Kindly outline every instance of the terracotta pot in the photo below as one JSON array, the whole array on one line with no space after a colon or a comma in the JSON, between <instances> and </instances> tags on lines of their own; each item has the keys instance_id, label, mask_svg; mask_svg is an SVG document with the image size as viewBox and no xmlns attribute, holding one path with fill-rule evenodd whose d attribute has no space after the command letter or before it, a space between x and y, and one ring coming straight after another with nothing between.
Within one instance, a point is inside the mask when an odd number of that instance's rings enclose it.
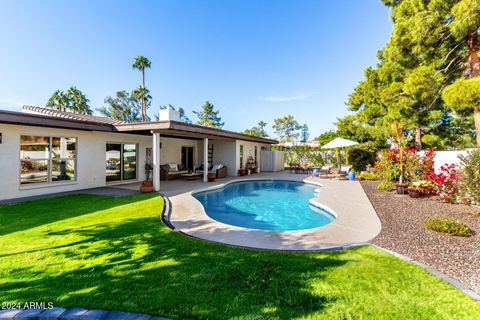
<instances>
[{"instance_id":1,"label":"terracotta pot","mask_svg":"<svg viewBox=\"0 0 480 320\"><path fill-rule=\"evenodd\" d=\"M418 189L410 189L409 187L408 192L409 196L412 198L419 198L420 196L421 191Z\"/></svg>"},{"instance_id":2,"label":"terracotta pot","mask_svg":"<svg viewBox=\"0 0 480 320\"><path fill-rule=\"evenodd\" d=\"M397 194L403 194L401 195L408 194L408 189L406 185L402 185L398 184L397 186L396 184L396 188Z\"/></svg>"},{"instance_id":3,"label":"terracotta pot","mask_svg":"<svg viewBox=\"0 0 480 320\"><path fill-rule=\"evenodd\" d=\"M216 179L216 173L208 173L208 182L214 182Z\"/></svg>"},{"instance_id":4,"label":"terracotta pot","mask_svg":"<svg viewBox=\"0 0 480 320\"><path fill-rule=\"evenodd\" d=\"M153 182L148 180L147 181L143 181L140 187L140 192L143 193L148 193L153 191Z\"/></svg>"},{"instance_id":5,"label":"terracotta pot","mask_svg":"<svg viewBox=\"0 0 480 320\"><path fill-rule=\"evenodd\" d=\"M238 172L239 176L245 176L246 174L246 169L239 169Z\"/></svg>"}]
</instances>

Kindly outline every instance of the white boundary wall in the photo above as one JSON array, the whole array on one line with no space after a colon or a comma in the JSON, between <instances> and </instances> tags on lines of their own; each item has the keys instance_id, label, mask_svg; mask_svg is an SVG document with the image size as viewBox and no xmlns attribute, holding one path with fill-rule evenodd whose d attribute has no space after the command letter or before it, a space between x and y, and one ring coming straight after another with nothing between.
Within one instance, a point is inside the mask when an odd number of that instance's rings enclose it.
<instances>
[{"instance_id":1,"label":"white boundary wall","mask_svg":"<svg viewBox=\"0 0 480 320\"><path fill-rule=\"evenodd\" d=\"M460 161L459 155L465 156L469 154L467 153L476 149L466 149L466 150L444 151L436 151L435 153L434 164L434 169L436 173L439 173L440 171L441 166L448 164L453 164L460 165L461 163L461 159ZM423 157L424 151L418 153Z\"/></svg>"}]
</instances>

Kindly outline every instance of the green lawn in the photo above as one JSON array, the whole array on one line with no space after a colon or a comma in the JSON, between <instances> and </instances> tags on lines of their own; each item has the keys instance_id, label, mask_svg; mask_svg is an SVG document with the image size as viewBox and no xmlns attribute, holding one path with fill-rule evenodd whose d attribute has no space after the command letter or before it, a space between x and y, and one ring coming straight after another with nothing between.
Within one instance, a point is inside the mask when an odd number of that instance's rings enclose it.
<instances>
[{"instance_id":1,"label":"green lawn","mask_svg":"<svg viewBox=\"0 0 480 320\"><path fill-rule=\"evenodd\" d=\"M78 195L0 207L0 302L52 301L57 306L124 310L177 318L248 319L356 319L360 318L451 319L478 319L480 315L480 303L476 303L455 288L415 266L370 247L325 253L284 253L243 249L208 243L177 234L164 226L159 218L163 207L162 198L152 195L141 195L114 199L98 196Z\"/></svg>"}]
</instances>

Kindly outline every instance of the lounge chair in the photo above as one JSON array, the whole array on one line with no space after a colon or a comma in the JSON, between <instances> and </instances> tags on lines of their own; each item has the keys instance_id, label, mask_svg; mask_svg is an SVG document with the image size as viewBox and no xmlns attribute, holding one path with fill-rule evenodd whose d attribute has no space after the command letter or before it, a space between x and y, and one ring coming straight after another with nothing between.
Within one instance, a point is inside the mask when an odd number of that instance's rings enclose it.
<instances>
[{"instance_id":1,"label":"lounge chair","mask_svg":"<svg viewBox=\"0 0 480 320\"><path fill-rule=\"evenodd\" d=\"M215 164L209 168L209 173L215 173L217 179L227 177L227 175L228 171L226 166L222 164ZM200 166L200 167L196 169L196 172L199 173L203 173L203 165Z\"/></svg>"}]
</instances>

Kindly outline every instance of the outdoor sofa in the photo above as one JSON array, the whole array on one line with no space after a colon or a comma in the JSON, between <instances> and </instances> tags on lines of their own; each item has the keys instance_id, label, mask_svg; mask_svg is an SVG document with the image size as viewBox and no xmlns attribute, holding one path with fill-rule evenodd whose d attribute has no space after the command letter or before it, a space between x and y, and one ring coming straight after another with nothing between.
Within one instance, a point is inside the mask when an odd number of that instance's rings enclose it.
<instances>
[{"instance_id":1,"label":"outdoor sofa","mask_svg":"<svg viewBox=\"0 0 480 320\"><path fill-rule=\"evenodd\" d=\"M221 164L214 164L214 165L210 167L208 172L211 173L215 173L217 179L227 177L227 168L225 165ZM200 166L200 167L196 169L196 172L199 173L203 173L203 165Z\"/></svg>"},{"instance_id":2,"label":"outdoor sofa","mask_svg":"<svg viewBox=\"0 0 480 320\"><path fill-rule=\"evenodd\" d=\"M160 166L160 180L169 180L180 179L182 174L184 174L188 173L188 169L184 168L182 164L164 164Z\"/></svg>"}]
</instances>

